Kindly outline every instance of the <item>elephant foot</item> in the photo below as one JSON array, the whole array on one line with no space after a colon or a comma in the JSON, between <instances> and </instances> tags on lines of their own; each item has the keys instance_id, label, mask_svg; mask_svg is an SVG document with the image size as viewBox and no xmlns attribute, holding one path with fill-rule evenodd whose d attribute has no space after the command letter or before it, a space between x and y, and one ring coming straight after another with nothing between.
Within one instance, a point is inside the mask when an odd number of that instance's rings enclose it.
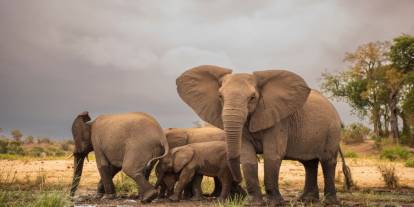
<instances>
[{"instance_id":1,"label":"elephant foot","mask_svg":"<svg viewBox=\"0 0 414 207\"><path fill-rule=\"evenodd\" d=\"M116 194L114 193L112 194L104 194L103 197L100 198L104 200L108 200L115 199L116 198Z\"/></svg>"},{"instance_id":2,"label":"elephant foot","mask_svg":"<svg viewBox=\"0 0 414 207\"><path fill-rule=\"evenodd\" d=\"M178 195L176 194L175 194L169 197L170 202L171 201L174 202L178 202L180 200Z\"/></svg>"},{"instance_id":3,"label":"elephant foot","mask_svg":"<svg viewBox=\"0 0 414 207\"><path fill-rule=\"evenodd\" d=\"M283 204L284 204L285 201L279 191L280 190L275 189L273 190L266 190L267 195L266 196L266 204L269 206L277 206Z\"/></svg>"},{"instance_id":4,"label":"elephant foot","mask_svg":"<svg viewBox=\"0 0 414 207\"><path fill-rule=\"evenodd\" d=\"M329 205L338 205L339 203L338 199L337 199L336 195L327 195L326 197L325 195L324 204Z\"/></svg>"},{"instance_id":5,"label":"elephant foot","mask_svg":"<svg viewBox=\"0 0 414 207\"><path fill-rule=\"evenodd\" d=\"M298 202L299 201L307 203L319 202L319 192L317 191L307 191L309 192L305 192L298 198Z\"/></svg>"},{"instance_id":6,"label":"elephant foot","mask_svg":"<svg viewBox=\"0 0 414 207\"><path fill-rule=\"evenodd\" d=\"M268 197L266 201L266 205L270 207L282 205L285 203L285 199L284 201L283 197L279 196L281 197L270 196L272 197Z\"/></svg>"},{"instance_id":7,"label":"elephant foot","mask_svg":"<svg viewBox=\"0 0 414 207\"><path fill-rule=\"evenodd\" d=\"M150 202L158 196L158 191L155 189L151 189L147 191L142 194L142 202L144 203L148 203Z\"/></svg>"},{"instance_id":8,"label":"elephant foot","mask_svg":"<svg viewBox=\"0 0 414 207\"><path fill-rule=\"evenodd\" d=\"M203 196L194 196L189 199L192 201L199 201L203 200Z\"/></svg>"},{"instance_id":9,"label":"elephant foot","mask_svg":"<svg viewBox=\"0 0 414 207\"><path fill-rule=\"evenodd\" d=\"M261 206L265 205L265 203L261 195L251 196L250 194L248 197L246 206Z\"/></svg>"},{"instance_id":10,"label":"elephant foot","mask_svg":"<svg viewBox=\"0 0 414 207\"><path fill-rule=\"evenodd\" d=\"M234 186L233 185L230 192L230 196L236 198L243 198L247 196L247 192L239 185L238 184Z\"/></svg>"},{"instance_id":11,"label":"elephant foot","mask_svg":"<svg viewBox=\"0 0 414 207\"><path fill-rule=\"evenodd\" d=\"M96 194L95 194L93 198L96 199L100 199L105 195L102 193L98 193Z\"/></svg>"}]
</instances>

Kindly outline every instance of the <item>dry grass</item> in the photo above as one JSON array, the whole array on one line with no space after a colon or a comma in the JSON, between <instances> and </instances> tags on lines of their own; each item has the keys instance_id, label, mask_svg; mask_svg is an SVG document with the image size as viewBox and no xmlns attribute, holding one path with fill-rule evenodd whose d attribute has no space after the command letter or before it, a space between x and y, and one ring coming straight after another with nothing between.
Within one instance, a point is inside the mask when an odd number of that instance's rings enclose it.
<instances>
[{"instance_id":1,"label":"dry grass","mask_svg":"<svg viewBox=\"0 0 414 207\"><path fill-rule=\"evenodd\" d=\"M383 163L378 165L378 169L382 175L385 186L389 188L395 188L399 187L399 179L396 173L396 169L395 164L387 163Z\"/></svg>"}]
</instances>

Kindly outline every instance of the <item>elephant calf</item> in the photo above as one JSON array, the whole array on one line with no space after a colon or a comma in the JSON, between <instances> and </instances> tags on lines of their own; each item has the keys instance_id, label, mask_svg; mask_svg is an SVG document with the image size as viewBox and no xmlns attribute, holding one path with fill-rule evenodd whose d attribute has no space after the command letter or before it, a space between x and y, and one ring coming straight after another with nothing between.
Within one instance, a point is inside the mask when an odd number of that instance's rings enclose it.
<instances>
[{"instance_id":1,"label":"elephant calf","mask_svg":"<svg viewBox=\"0 0 414 207\"><path fill-rule=\"evenodd\" d=\"M222 141L211 141L213 142L194 143L172 149L164 158L160 159L157 169L160 175L160 179L157 181L163 180L164 176L170 176L173 174L178 174L178 181L176 187L172 196L170 196L170 200L175 201L179 201L184 187L194 179L193 187L199 185L200 185L203 175L216 177L220 180L222 187L219 199L224 200L229 194L233 182L233 178L227 164L226 157L226 144ZM201 192L195 187L193 190L195 194L194 196L201 196Z\"/></svg>"}]
</instances>

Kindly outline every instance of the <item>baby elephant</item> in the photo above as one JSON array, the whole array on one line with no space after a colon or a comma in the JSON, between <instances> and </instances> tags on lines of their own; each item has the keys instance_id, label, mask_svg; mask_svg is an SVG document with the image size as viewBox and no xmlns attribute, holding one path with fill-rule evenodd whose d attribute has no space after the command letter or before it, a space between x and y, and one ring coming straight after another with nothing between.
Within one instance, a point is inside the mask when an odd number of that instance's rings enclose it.
<instances>
[{"instance_id":1,"label":"baby elephant","mask_svg":"<svg viewBox=\"0 0 414 207\"><path fill-rule=\"evenodd\" d=\"M171 176L171 174L178 174L178 180L173 194L169 199L173 201L179 201L181 198L182 192L185 186L194 179L193 187L199 185L196 183L201 182L203 175L214 177L217 177L220 181L222 185L222 189L219 197L220 201L226 199L229 194L233 181L232 176L227 164L226 157L226 146L224 141L213 141L211 142L195 143L175 148L169 152L166 156L159 161L158 168L160 175L160 180L163 180L164 176ZM197 189L193 189L196 197L201 196L201 192Z\"/></svg>"}]
</instances>

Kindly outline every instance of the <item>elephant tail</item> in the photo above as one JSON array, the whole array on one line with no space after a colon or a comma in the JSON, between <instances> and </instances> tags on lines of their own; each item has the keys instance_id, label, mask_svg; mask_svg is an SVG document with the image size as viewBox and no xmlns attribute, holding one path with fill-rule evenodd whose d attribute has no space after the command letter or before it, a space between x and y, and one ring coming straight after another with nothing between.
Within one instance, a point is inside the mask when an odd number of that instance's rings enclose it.
<instances>
[{"instance_id":1,"label":"elephant tail","mask_svg":"<svg viewBox=\"0 0 414 207\"><path fill-rule=\"evenodd\" d=\"M349 167L347 166L342 152L341 147L339 147L339 153L341 157L342 163L342 169L344 176L345 180L344 185L345 190L350 190L354 185L352 178L351 172Z\"/></svg>"},{"instance_id":2,"label":"elephant tail","mask_svg":"<svg viewBox=\"0 0 414 207\"><path fill-rule=\"evenodd\" d=\"M148 161L143 170L143 172L146 178L149 179L150 174L153 167L156 161L163 158L164 157L169 153L169 145L165 137L164 135L164 137L161 141L161 145L164 147L164 151L163 155L153 158L152 159Z\"/></svg>"}]
</instances>

